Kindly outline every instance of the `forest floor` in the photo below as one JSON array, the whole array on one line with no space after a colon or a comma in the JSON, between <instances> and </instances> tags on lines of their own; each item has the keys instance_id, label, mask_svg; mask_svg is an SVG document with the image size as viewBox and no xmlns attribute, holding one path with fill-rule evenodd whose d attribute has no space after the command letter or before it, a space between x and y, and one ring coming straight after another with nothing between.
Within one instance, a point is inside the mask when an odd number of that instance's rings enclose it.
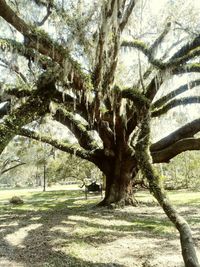
<instances>
[{"instance_id":1,"label":"forest floor","mask_svg":"<svg viewBox=\"0 0 200 267\"><path fill-rule=\"evenodd\" d=\"M0 191L0 267L102 267L184 267L181 255L178 233L168 220L161 209L153 199L147 192L138 192L136 196L139 203L138 207L129 207L122 209L111 210L104 208L94 208L94 205L100 201L100 196L94 196L85 201L83 193L77 190L68 190L43 192L22 190L16 191ZM200 192L188 192L180 191L168 194L172 201L177 207L179 211L188 221L192 229L195 244L199 255L200 253L200 238L199 234L200 226ZM14 195L18 195L23 198L24 204L16 206L9 204L8 199Z\"/></svg>"}]
</instances>

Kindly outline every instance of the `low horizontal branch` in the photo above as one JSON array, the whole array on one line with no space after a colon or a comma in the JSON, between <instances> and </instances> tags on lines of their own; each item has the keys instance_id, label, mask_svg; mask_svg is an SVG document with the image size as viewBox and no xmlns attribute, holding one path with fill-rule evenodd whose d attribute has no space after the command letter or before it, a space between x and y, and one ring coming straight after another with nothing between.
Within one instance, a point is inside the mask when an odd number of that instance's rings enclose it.
<instances>
[{"instance_id":1,"label":"low horizontal branch","mask_svg":"<svg viewBox=\"0 0 200 267\"><path fill-rule=\"evenodd\" d=\"M177 99L175 99L165 105L161 108L157 110L153 111L152 110L151 116L153 117L157 117L166 113L171 109L182 105L195 104L196 104L200 103L200 96L190 96L192 97L188 97Z\"/></svg>"},{"instance_id":2,"label":"low horizontal branch","mask_svg":"<svg viewBox=\"0 0 200 267\"><path fill-rule=\"evenodd\" d=\"M150 148L151 152L155 152L159 150L161 150L170 146L178 141L182 139L194 137L193 136L196 134L200 131L200 119L196 119L191 122L188 123L176 130L167 136L156 142L157 143L152 144Z\"/></svg>"},{"instance_id":3,"label":"low horizontal branch","mask_svg":"<svg viewBox=\"0 0 200 267\"><path fill-rule=\"evenodd\" d=\"M170 146L158 151L152 152L151 153L153 159L153 163L161 163L168 162L173 158L179 154L186 151L196 150L200 150L200 138L197 139L193 138L186 138L188 139L183 139L178 141Z\"/></svg>"},{"instance_id":4,"label":"low horizontal branch","mask_svg":"<svg viewBox=\"0 0 200 267\"><path fill-rule=\"evenodd\" d=\"M179 95L185 92L190 89L194 88L200 85L200 79L196 79L198 80L195 80L181 86L175 90L174 90L166 95L162 97L153 103L152 108L155 109L153 108L158 108L165 104L170 100Z\"/></svg>"},{"instance_id":5,"label":"low horizontal branch","mask_svg":"<svg viewBox=\"0 0 200 267\"><path fill-rule=\"evenodd\" d=\"M135 41L124 41L121 43L121 47L128 47L135 48L141 51L148 59L150 63L156 67L161 70L164 70L165 68L165 64L160 60L156 60L158 59L153 58L153 54L151 48L146 45L143 41L137 40L133 40Z\"/></svg>"},{"instance_id":6,"label":"low horizontal branch","mask_svg":"<svg viewBox=\"0 0 200 267\"><path fill-rule=\"evenodd\" d=\"M0 171L1 174L3 174L9 171L18 167L26 164L25 162L20 162L22 163L19 163L13 166L7 168Z\"/></svg>"},{"instance_id":7,"label":"low horizontal branch","mask_svg":"<svg viewBox=\"0 0 200 267\"><path fill-rule=\"evenodd\" d=\"M138 109L139 109L145 106L149 106L150 102L145 96L146 95L144 95L136 90L132 88L128 88L130 89L125 89L121 91L121 95L123 99L124 98L131 100L136 107Z\"/></svg>"},{"instance_id":8,"label":"low horizontal branch","mask_svg":"<svg viewBox=\"0 0 200 267\"><path fill-rule=\"evenodd\" d=\"M54 138L48 135L42 134L43 133L38 133L34 131L28 129L22 128L19 133L22 136L28 137L35 140L49 144L58 149L62 151L66 152L70 154L75 155L83 159L89 160L89 162L92 158L94 154L94 151L88 151L81 148L76 145L69 144Z\"/></svg>"}]
</instances>

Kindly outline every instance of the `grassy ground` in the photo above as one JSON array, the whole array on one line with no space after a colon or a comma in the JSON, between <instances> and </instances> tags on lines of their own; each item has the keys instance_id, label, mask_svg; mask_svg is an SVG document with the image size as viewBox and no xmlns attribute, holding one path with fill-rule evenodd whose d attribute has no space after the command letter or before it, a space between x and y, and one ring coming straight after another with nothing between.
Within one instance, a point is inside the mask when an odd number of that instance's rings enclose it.
<instances>
[{"instance_id":1,"label":"grassy ground","mask_svg":"<svg viewBox=\"0 0 200 267\"><path fill-rule=\"evenodd\" d=\"M74 190L71 187L70 190L53 190L46 192L40 192L37 190L8 190L0 191L0 267L15 267L19 266L26 267L74 267L78 266L89 267L151 267L155 266L172 267L179 267L183 266L178 238L178 234L151 196L146 192L141 192L137 193L137 199L140 203L138 207L128 207L124 209L109 210L104 208L99 209L95 209L94 205L100 201L100 196L94 196L85 201L84 197L84 193L79 190ZM184 215L191 225L198 252L200 248L199 227L200 229L200 193L196 192L183 192L174 192L169 194L171 200L175 204L182 215ZM24 205L16 206L8 204L8 200L12 195L17 195L22 197L24 201Z\"/></svg>"}]
</instances>

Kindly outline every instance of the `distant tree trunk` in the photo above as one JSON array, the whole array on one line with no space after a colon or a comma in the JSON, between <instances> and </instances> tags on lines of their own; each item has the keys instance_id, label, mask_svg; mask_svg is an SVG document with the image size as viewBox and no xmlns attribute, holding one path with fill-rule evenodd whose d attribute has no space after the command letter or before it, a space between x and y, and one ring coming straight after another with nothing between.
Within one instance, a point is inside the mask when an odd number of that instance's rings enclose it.
<instances>
[{"instance_id":1,"label":"distant tree trunk","mask_svg":"<svg viewBox=\"0 0 200 267\"><path fill-rule=\"evenodd\" d=\"M43 168L43 192L47 191L46 190L46 163L44 163Z\"/></svg>"}]
</instances>

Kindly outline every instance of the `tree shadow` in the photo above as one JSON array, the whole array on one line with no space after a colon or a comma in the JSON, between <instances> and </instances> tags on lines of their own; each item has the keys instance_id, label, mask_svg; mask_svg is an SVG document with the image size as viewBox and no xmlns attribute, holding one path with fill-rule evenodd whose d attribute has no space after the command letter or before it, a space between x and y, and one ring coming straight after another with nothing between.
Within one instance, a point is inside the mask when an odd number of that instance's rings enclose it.
<instances>
[{"instance_id":1,"label":"tree shadow","mask_svg":"<svg viewBox=\"0 0 200 267\"><path fill-rule=\"evenodd\" d=\"M69 199L63 202L51 203L51 194L45 203L39 202L35 203L33 198L32 205L18 207L7 205L0 212L1 216L0 221L0 236L1 240L0 247L0 258L16 262L25 266L34 266L41 267L49 266L53 267L64 266L108 266L115 266L120 267L124 266L112 260L114 262L103 262L88 260L78 254L78 252L74 253L71 249L74 245L78 247L86 247L89 254L91 246L94 248L108 244L112 245L112 243L121 238L127 238L131 237L137 239L148 239L157 238L154 244L154 249L159 249L163 248L163 241L168 240L172 241L178 238L176 232L165 231L171 224L167 222L164 215L158 218L158 213L155 207L152 213L132 212L131 215L129 210L109 210L105 208L97 209L93 209L95 202L87 203L81 199ZM130 250L132 257L137 258L137 253ZM171 248L177 247L170 243ZM149 256L148 251L144 256Z\"/></svg>"}]
</instances>

